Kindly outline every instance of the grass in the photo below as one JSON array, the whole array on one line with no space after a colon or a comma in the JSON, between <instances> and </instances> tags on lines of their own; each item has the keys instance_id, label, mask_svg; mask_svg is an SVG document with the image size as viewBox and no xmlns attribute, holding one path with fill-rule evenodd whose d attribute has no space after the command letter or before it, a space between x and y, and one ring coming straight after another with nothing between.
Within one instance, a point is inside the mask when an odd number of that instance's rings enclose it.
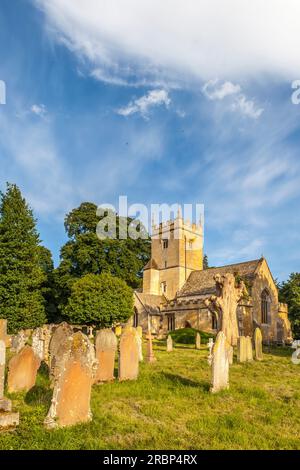
<instances>
[{"instance_id":1,"label":"grass","mask_svg":"<svg viewBox=\"0 0 300 470\"><path fill-rule=\"evenodd\" d=\"M20 411L20 426L13 432L0 433L0 449L196 449L300 449L300 367L290 361L291 350L280 348L273 349L270 353L265 352L264 361L245 364L234 363L230 370L230 390L213 395L209 393L210 371L207 361L207 348L203 345L199 351L190 346L178 344L173 352L167 353L165 343L154 343L157 362L153 364L141 364L139 379L135 382L114 383L94 386L92 396L93 422L66 429L48 431L43 428L43 421L47 413L51 398L46 367L40 370L36 386L26 394L13 395L14 408Z\"/></svg>"},{"instance_id":2,"label":"grass","mask_svg":"<svg viewBox=\"0 0 300 470\"><path fill-rule=\"evenodd\" d=\"M208 333L192 328L181 328L183 329L179 329L172 331L169 333L175 343L186 344L194 345L195 343L196 333L199 332L201 337L201 343L203 344L207 344L210 337L214 339L215 335Z\"/></svg>"}]
</instances>

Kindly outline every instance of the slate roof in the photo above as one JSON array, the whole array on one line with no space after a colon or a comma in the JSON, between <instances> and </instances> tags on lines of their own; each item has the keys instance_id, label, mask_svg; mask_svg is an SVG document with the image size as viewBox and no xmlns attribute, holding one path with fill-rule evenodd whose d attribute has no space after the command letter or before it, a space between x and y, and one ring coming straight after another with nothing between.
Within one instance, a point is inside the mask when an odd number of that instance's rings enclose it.
<instances>
[{"instance_id":1,"label":"slate roof","mask_svg":"<svg viewBox=\"0 0 300 470\"><path fill-rule=\"evenodd\" d=\"M135 295L136 295L140 302L145 308L148 312L152 314L159 313L160 309L160 305L163 303L166 303L166 298L162 295L146 294L141 292L135 291Z\"/></svg>"},{"instance_id":2,"label":"slate roof","mask_svg":"<svg viewBox=\"0 0 300 470\"><path fill-rule=\"evenodd\" d=\"M214 276L217 274L223 274L230 273L234 275L238 275L245 280L251 283L255 276L256 270L264 258L259 258L261 259L219 267L209 268L204 270L194 271L190 274L184 285L178 293L176 297L180 297L194 295L210 295L215 293L215 283Z\"/></svg>"}]
</instances>

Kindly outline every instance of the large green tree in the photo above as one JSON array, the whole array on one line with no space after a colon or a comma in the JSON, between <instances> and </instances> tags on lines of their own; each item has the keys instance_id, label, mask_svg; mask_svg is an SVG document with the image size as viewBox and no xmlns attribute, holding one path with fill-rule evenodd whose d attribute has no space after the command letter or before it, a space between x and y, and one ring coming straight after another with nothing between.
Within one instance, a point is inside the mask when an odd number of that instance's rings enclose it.
<instances>
[{"instance_id":1,"label":"large green tree","mask_svg":"<svg viewBox=\"0 0 300 470\"><path fill-rule=\"evenodd\" d=\"M107 273L98 275L92 274L87 274L73 283L71 289L71 294L66 305L62 311L70 323L81 324L93 324L99 327L110 327L115 323L124 322L133 314L133 294L132 290L126 283L126 282Z\"/></svg>"},{"instance_id":2,"label":"large green tree","mask_svg":"<svg viewBox=\"0 0 300 470\"><path fill-rule=\"evenodd\" d=\"M15 332L22 328L33 328L44 323L46 318L45 313L44 300L41 288L45 282L46 275L41 265L41 251L39 235L36 229L36 221L31 210L22 196L18 187L13 184L7 184L6 193L0 193L0 317L8 319L9 332Z\"/></svg>"},{"instance_id":3,"label":"large green tree","mask_svg":"<svg viewBox=\"0 0 300 470\"><path fill-rule=\"evenodd\" d=\"M141 285L142 277L142 269L149 259L150 255L150 240L141 224L137 223L139 230L143 232L143 238L133 239L129 237L120 240L120 227L127 227L135 222L130 218L122 218L110 211L107 211L99 217L96 213L97 205L86 201L70 212L65 219L65 227L69 240L61 249L61 262L54 274L56 285L57 302L62 310L68 299L74 281L88 274L94 274L109 273L123 280L132 288L136 288ZM96 232L98 223L102 220L116 220L115 238L109 238L99 239Z\"/></svg>"},{"instance_id":4,"label":"large green tree","mask_svg":"<svg viewBox=\"0 0 300 470\"><path fill-rule=\"evenodd\" d=\"M287 281L280 284L279 287L279 299L280 301L288 304L289 310L289 318L291 322L293 333L296 338L300 338L300 273L292 273Z\"/></svg>"}]
</instances>

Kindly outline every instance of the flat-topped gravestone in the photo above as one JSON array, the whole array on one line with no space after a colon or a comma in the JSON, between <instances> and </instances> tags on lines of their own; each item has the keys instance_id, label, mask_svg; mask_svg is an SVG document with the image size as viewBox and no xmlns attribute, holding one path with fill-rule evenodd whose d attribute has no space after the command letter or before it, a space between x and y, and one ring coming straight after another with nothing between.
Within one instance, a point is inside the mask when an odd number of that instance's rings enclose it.
<instances>
[{"instance_id":1,"label":"flat-topped gravestone","mask_svg":"<svg viewBox=\"0 0 300 470\"><path fill-rule=\"evenodd\" d=\"M27 345L21 351L11 358L9 362L8 383L8 389L9 393L23 391L27 391L31 389L35 384L36 380L37 372L40 366L41 361L40 360L31 347Z\"/></svg>"},{"instance_id":2,"label":"flat-topped gravestone","mask_svg":"<svg viewBox=\"0 0 300 470\"><path fill-rule=\"evenodd\" d=\"M247 360L247 345L246 338L245 336L241 336L238 338L237 349L237 361L240 362L246 362Z\"/></svg>"},{"instance_id":3,"label":"flat-topped gravestone","mask_svg":"<svg viewBox=\"0 0 300 470\"><path fill-rule=\"evenodd\" d=\"M71 426L80 423L90 421L92 417L90 407L91 388L94 378L96 362L94 348L88 337L81 332L72 334L70 350L66 352L61 360L62 364L58 374L55 379L52 402L47 416L43 424L49 429L60 427Z\"/></svg>"},{"instance_id":4,"label":"flat-topped gravestone","mask_svg":"<svg viewBox=\"0 0 300 470\"><path fill-rule=\"evenodd\" d=\"M212 352L212 377L211 392L215 393L224 389L229 389L229 350L230 346L226 339L225 334L221 331L217 335L215 344L214 344Z\"/></svg>"},{"instance_id":5,"label":"flat-topped gravestone","mask_svg":"<svg viewBox=\"0 0 300 470\"><path fill-rule=\"evenodd\" d=\"M262 345L262 334L260 328L256 328L254 334L255 353L255 359L259 361L263 360Z\"/></svg>"},{"instance_id":6,"label":"flat-topped gravestone","mask_svg":"<svg viewBox=\"0 0 300 470\"><path fill-rule=\"evenodd\" d=\"M111 329L103 329L97 332L95 344L96 348L96 358L98 362L97 369L94 381L95 383L113 381L114 379L114 372L115 358L118 344L116 335L114 333Z\"/></svg>"},{"instance_id":7,"label":"flat-topped gravestone","mask_svg":"<svg viewBox=\"0 0 300 470\"><path fill-rule=\"evenodd\" d=\"M199 332L197 332L196 335L195 348L198 350L200 350L201 346L201 336Z\"/></svg>"},{"instance_id":8,"label":"flat-topped gravestone","mask_svg":"<svg viewBox=\"0 0 300 470\"><path fill-rule=\"evenodd\" d=\"M119 381L128 380L135 380L138 378L139 366L139 349L136 331L131 327L125 329L121 336L120 340L119 351Z\"/></svg>"},{"instance_id":9,"label":"flat-topped gravestone","mask_svg":"<svg viewBox=\"0 0 300 470\"><path fill-rule=\"evenodd\" d=\"M56 375L59 374L59 370L61 366L61 361L64 355L70 352L71 345L73 332L72 327L65 322L64 322L56 327L51 338L49 346L49 355L50 375L51 383L53 384L55 380Z\"/></svg>"},{"instance_id":10,"label":"flat-topped gravestone","mask_svg":"<svg viewBox=\"0 0 300 470\"><path fill-rule=\"evenodd\" d=\"M167 341L167 352L172 352L173 350L173 341L171 336L169 335L168 334Z\"/></svg>"},{"instance_id":11,"label":"flat-topped gravestone","mask_svg":"<svg viewBox=\"0 0 300 470\"><path fill-rule=\"evenodd\" d=\"M246 339L246 348L247 362L249 362L253 361L253 355L252 340L250 336L247 336Z\"/></svg>"}]
</instances>

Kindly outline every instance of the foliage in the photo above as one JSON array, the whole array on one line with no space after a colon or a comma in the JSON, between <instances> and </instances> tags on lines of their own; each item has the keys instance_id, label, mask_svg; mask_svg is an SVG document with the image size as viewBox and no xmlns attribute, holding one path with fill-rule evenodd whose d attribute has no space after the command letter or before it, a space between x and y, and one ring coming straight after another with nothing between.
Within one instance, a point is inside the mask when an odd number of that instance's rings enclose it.
<instances>
[{"instance_id":1,"label":"foliage","mask_svg":"<svg viewBox=\"0 0 300 470\"><path fill-rule=\"evenodd\" d=\"M181 328L183 329L178 329L170 332L169 334L171 335L173 340L177 343L182 344L191 344L189 345L195 344L196 337L196 333L199 332L201 336L201 343L203 344L207 344L209 338L213 338L216 336L215 335L208 333L192 328Z\"/></svg>"},{"instance_id":2,"label":"foliage","mask_svg":"<svg viewBox=\"0 0 300 470\"><path fill-rule=\"evenodd\" d=\"M203 257L203 269L208 269L209 267L208 257L205 253Z\"/></svg>"},{"instance_id":3,"label":"foliage","mask_svg":"<svg viewBox=\"0 0 300 470\"><path fill-rule=\"evenodd\" d=\"M45 275L45 279L41 287L41 291L45 302L45 309L48 323L51 323L57 320L57 305L55 289L54 274L54 266L51 251L43 246L38 246L38 258L40 267Z\"/></svg>"},{"instance_id":4,"label":"foliage","mask_svg":"<svg viewBox=\"0 0 300 470\"><path fill-rule=\"evenodd\" d=\"M22 328L33 328L44 323L45 315L44 300L41 289L46 279L46 275L42 267L40 240L36 228L36 221L31 210L22 196L18 186L11 184L7 184L6 193L1 193L0 198L0 257L1 261L0 268L0 317L8 319L9 332L13 333Z\"/></svg>"},{"instance_id":5,"label":"foliage","mask_svg":"<svg viewBox=\"0 0 300 470\"><path fill-rule=\"evenodd\" d=\"M294 337L300 338L300 273L291 273L288 280L279 285L279 298L280 302L287 303L289 310L289 318L291 322Z\"/></svg>"},{"instance_id":6,"label":"foliage","mask_svg":"<svg viewBox=\"0 0 300 470\"><path fill-rule=\"evenodd\" d=\"M65 228L70 240L61 248L61 262L54 274L57 302L63 308L66 304L74 281L88 274L94 274L109 273L124 280L130 287L135 288L141 285L142 279L142 270L150 257L150 240L142 225L130 218L122 218L108 210L100 217L96 215L97 207L94 203L85 202L68 214L65 219ZM116 220L116 239L107 238L99 239L96 233L97 224L106 217L109 225L111 220ZM120 227L124 226L126 228L135 224L146 239L140 238L135 240L131 238L119 239Z\"/></svg>"},{"instance_id":7,"label":"foliage","mask_svg":"<svg viewBox=\"0 0 300 470\"><path fill-rule=\"evenodd\" d=\"M114 323L127 321L133 312L133 293L131 288L124 281L106 273L98 275L92 274L88 274L73 283L71 289L71 293L66 306L63 311L69 322L77 324L94 324L98 327L111 327Z\"/></svg>"}]
</instances>

